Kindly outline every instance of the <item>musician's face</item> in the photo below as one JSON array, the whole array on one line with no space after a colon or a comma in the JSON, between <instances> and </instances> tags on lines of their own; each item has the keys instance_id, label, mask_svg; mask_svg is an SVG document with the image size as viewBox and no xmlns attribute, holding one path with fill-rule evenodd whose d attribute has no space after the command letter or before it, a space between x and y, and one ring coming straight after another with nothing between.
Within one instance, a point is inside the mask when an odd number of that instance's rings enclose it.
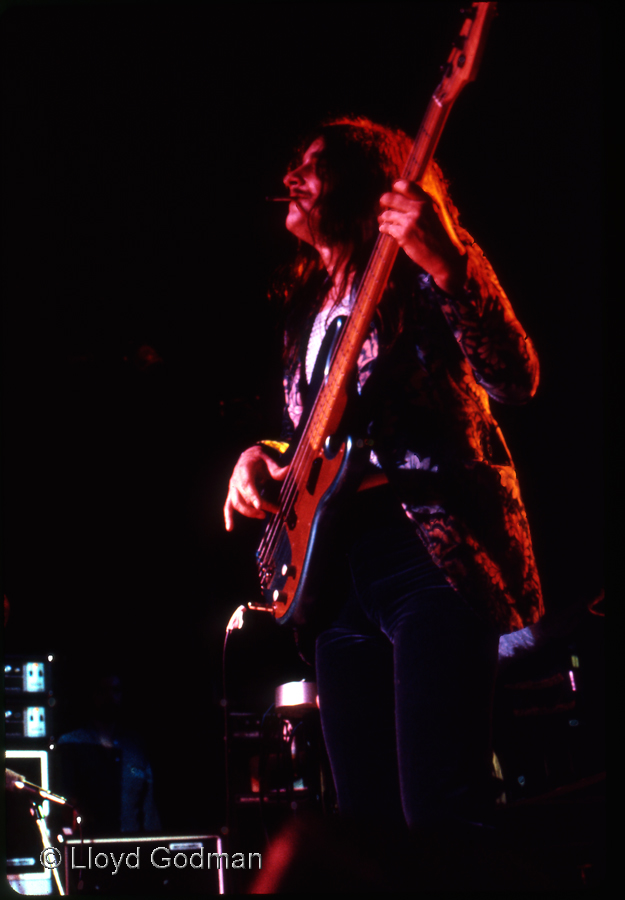
<instances>
[{"instance_id":1,"label":"musician's face","mask_svg":"<svg viewBox=\"0 0 625 900\"><path fill-rule=\"evenodd\" d=\"M283 180L293 199L290 204L286 222L286 228L299 238L311 244L317 244L313 233L318 232L319 213L318 202L323 192L324 182L319 158L324 148L324 141L322 137L312 143L305 152L299 166L287 173Z\"/></svg>"}]
</instances>

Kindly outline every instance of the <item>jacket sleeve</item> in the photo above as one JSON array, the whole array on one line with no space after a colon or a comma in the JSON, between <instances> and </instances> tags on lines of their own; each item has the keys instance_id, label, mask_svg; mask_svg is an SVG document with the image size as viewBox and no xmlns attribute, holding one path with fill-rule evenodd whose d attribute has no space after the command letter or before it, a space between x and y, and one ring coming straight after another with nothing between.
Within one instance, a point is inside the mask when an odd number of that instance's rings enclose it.
<instances>
[{"instance_id":1,"label":"jacket sleeve","mask_svg":"<svg viewBox=\"0 0 625 900\"><path fill-rule=\"evenodd\" d=\"M424 277L423 287L434 294L456 339L473 370L476 380L494 400L503 403L521 404L530 399L537 390L539 379L539 367L538 358L532 343L519 322L491 266L478 246L474 243L466 249L468 254L467 279L463 290L452 297L440 289L429 275Z\"/></svg>"}]
</instances>

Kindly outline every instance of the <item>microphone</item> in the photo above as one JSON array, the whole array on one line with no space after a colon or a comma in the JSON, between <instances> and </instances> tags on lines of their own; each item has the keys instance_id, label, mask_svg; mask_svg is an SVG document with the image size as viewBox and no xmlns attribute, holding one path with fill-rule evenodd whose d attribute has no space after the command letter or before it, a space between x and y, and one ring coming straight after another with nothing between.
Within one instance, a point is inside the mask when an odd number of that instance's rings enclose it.
<instances>
[{"instance_id":1,"label":"microphone","mask_svg":"<svg viewBox=\"0 0 625 900\"><path fill-rule=\"evenodd\" d=\"M18 773L6 768L5 773L5 785L7 790L18 792L22 792L29 795L34 795L40 798L73 808L66 798L48 791L43 787L27 781L24 777Z\"/></svg>"}]
</instances>

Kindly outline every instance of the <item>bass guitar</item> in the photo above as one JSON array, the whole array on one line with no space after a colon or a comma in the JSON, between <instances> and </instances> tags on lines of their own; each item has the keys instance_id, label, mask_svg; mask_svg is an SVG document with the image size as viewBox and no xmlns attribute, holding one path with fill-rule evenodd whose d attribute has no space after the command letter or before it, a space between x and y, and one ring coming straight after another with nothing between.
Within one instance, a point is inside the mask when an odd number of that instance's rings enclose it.
<instances>
[{"instance_id":1,"label":"bass guitar","mask_svg":"<svg viewBox=\"0 0 625 900\"><path fill-rule=\"evenodd\" d=\"M360 284L350 316L336 318L329 330L321 349L309 393L314 399L303 413L296 437L280 463L291 466L280 491L277 513L269 517L256 556L263 600L247 604L250 608L268 610L282 624L300 625L308 621L311 608L321 602L319 594L327 547L323 547L341 495L358 488L370 451L365 441L345 433L345 415L359 355L375 311L383 296L398 250L398 244L388 235L380 233ZM489 26L495 13L496 2L474 2L469 9L462 10L466 17L446 63L442 66L443 76L431 99L402 173L402 178L414 182L421 180L434 153L451 108L464 86L476 77Z\"/></svg>"}]
</instances>

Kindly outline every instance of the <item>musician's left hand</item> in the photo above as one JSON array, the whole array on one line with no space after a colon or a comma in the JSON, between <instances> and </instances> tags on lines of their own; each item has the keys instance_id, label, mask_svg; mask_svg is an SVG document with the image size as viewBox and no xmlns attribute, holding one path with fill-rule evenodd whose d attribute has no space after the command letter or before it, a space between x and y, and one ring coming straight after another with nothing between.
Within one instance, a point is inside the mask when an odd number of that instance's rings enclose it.
<instances>
[{"instance_id":1,"label":"musician's left hand","mask_svg":"<svg viewBox=\"0 0 625 900\"><path fill-rule=\"evenodd\" d=\"M466 276L467 256L462 254L452 240L437 213L434 202L424 190L415 183L401 179L394 183L392 192L385 193L380 199L380 205L386 209L378 218L380 232L388 234L393 237L411 259L429 273L440 288L451 295L463 287Z\"/></svg>"}]
</instances>

